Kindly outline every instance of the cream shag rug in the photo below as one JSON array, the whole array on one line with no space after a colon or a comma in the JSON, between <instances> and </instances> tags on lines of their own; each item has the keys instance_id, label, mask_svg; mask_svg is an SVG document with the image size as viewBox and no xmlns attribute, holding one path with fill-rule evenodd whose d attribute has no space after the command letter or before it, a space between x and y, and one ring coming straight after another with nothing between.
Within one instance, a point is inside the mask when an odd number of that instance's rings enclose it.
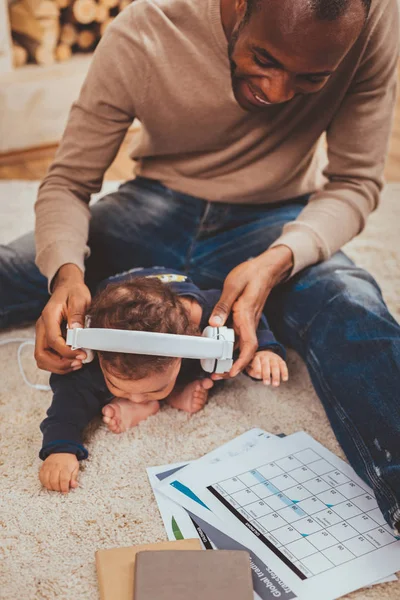
<instances>
[{"instance_id":1,"label":"cream shag rug","mask_svg":"<svg viewBox=\"0 0 400 600\"><path fill-rule=\"evenodd\" d=\"M25 599L98 600L98 592L94 561L95 549L165 540L166 536L144 467L196 458L256 425L274 433L304 430L333 451L343 456L310 382L305 366L294 352L289 352L290 382L274 392L243 377L228 383L216 393L203 411L191 418L169 407L126 434L115 436L102 425L94 431L89 443L90 459L81 467L79 488L66 497L41 489L37 474L41 463L37 456L41 443L39 425L50 402L50 393L31 390L21 380L16 361L17 345L0 347L1 366L0 417L0 598L8 600ZM371 217L366 231L346 248L350 256L374 275L382 287L386 301L398 320L400 316L398 301L400 288L399 263L400 183L387 187L380 209ZM0 187L0 242L5 243L33 227L32 207L37 187L37 182L1 182ZM400 581L361 590L349 595L353 600L370 599L400 599ZM31 381L46 383L46 375L35 368L32 352L28 347L24 352L24 363ZM0 340L12 335L32 337L33 327L0 333Z\"/></svg>"}]
</instances>

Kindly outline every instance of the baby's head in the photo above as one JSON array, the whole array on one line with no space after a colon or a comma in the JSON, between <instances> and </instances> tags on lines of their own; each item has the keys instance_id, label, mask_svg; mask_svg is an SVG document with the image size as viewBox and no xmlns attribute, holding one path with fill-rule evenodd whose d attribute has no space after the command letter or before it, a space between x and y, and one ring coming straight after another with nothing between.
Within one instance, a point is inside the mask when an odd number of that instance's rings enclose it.
<instances>
[{"instance_id":1,"label":"baby's head","mask_svg":"<svg viewBox=\"0 0 400 600\"><path fill-rule=\"evenodd\" d=\"M138 277L128 281L110 284L96 295L90 309L90 326L94 328L105 328L142 331L186 335L200 335L199 330L190 320L188 311L177 294L173 292L168 284L164 284L157 278ZM172 392L181 366L181 358L98 351L99 362L108 388L114 396L129 399L137 403L164 399Z\"/></svg>"}]
</instances>

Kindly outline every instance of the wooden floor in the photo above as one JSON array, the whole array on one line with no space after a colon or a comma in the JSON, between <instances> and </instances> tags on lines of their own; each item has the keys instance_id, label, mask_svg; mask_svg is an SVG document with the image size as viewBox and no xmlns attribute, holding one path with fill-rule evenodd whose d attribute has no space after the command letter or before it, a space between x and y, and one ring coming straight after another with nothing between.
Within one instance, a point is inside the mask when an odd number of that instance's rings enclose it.
<instances>
[{"instance_id":1,"label":"wooden floor","mask_svg":"<svg viewBox=\"0 0 400 600\"><path fill-rule=\"evenodd\" d=\"M0 155L0 179L15 179L38 180L43 179L54 156L56 149L54 146L21 152ZM400 182L400 93L397 102L396 110L389 154L385 171L386 180ZM129 143L132 133L129 132L114 162L106 173L106 179L115 180L123 180L131 177L132 173L132 163L128 156L128 149ZM399 69L399 81L400 79L400 67ZM374 143L372 139L370 143Z\"/></svg>"}]
</instances>

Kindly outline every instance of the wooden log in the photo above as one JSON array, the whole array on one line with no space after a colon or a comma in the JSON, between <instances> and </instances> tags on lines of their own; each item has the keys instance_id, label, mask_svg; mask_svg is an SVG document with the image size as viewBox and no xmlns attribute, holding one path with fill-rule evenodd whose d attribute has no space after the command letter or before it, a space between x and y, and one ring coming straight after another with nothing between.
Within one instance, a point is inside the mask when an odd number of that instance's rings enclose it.
<instances>
[{"instance_id":1,"label":"wooden log","mask_svg":"<svg viewBox=\"0 0 400 600\"><path fill-rule=\"evenodd\" d=\"M28 60L28 52L25 48L20 45L13 42L12 49L13 60L13 64L14 68L17 68L22 66L26 64Z\"/></svg>"},{"instance_id":2,"label":"wooden log","mask_svg":"<svg viewBox=\"0 0 400 600\"><path fill-rule=\"evenodd\" d=\"M106 7L110 9L115 7L118 6L119 2L119 0L99 0L101 4L105 5Z\"/></svg>"},{"instance_id":3,"label":"wooden log","mask_svg":"<svg viewBox=\"0 0 400 600\"><path fill-rule=\"evenodd\" d=\"M63 43L59 43L55 51L55 57L58 62L63 62L70 59L72 55L72 51L70 45Z\"/></svg>"},{"instance_id":4,"label":"wooden log","mask_svg":"<svg viewBox=\"0 0 400 600\"><path fill-rule=\"evenodd\" d=\"M70 46L74 45L77 41L78 37L78 32L75 26L71 23L66 23L61 27L60 42Z\"/></svg>"},{"instance_id":5,"label":"wooden log","mask_svg":"<svg viewBox=\"0 0 400 600\"><path fill-rule=\"evenodd\" d=\"M59 39L60 31L59 20L47 20L43 28L43 34L41 44L41 46L54 50L56 47ZM43 21L40 22L43 24Z\"/></svg>"},{"instance_id":6,"label":"wooden log","mask_svg":"<svg viewBox=\"0 0 400 600\"><path fill-rule=\"evenodd\" d=\"M96 2L93 0L76 0L72 7L72 12L74 17L78 23L84 24L88 24L94 21L96 17Z\"/></svg>"},{"instance_id":7,"label":"wooden log","mask_svg":"<svg viewBox=\"0 0 400 600\"><path fill-rule=\"evenodd\" d=\"M31 10L30 6L22 1L9 5L10 24L12 32L28 37L38 42L40 42L42 38L42 29L38 21Z\"/></svg>"},{"instance_id":8,"label":"wooden log","mask_svg":"<svg viewBox=\"0 0 400 600\"><path fill-rule=\"evenodd\" d=\"M64 9L68 7L70 3L70 0L55 0L57 5L60 10Z\"/></svg>"},{"instance_id":9,"label":"wooden log","mask_svg":"<svg viewBox=\"0 0 400 600\"><path fill-rule=\"evenodd\" d=\"M38 64L43 65L50 65L55 62L54 49L50 47L44 46L35 40L27 36L20 34L14 34L15 39L17 43L18 43L26 49L28 53L30 58Z\"/></svg>"},{"instance_id":10,"label":"wooden log","mask_svg":"<svg viewBox=\"0 0 400 600\"><path fill-rule=\"evenodd\" d=\"M78 33L78 36L77 43L80 49L87 51L88 50L93 46L96 41L96 35L94 31L90 29L84 29Z\"/></svg>"},{"instance_id":11,"label":"wooden log","mask_svg":"<svg viewBox=\"0 0 400 600\"><path fill-rule=\"evenodd\" d=\"M30 9L33 14L35 14L36 9L37 11L38 6L42 0L24 0L25 5L29 6ZM16 0L16 2L19 2L21 0ZM13 3L12 1L8 3L10 4Z\"/></svg>"},{"instance_id":12,"label":"wooden log","mask_svg":"<svg viewBox=\"0 0 400 600\"><path fill-rule=\"evenodd\" d=\"M47 31L49 30L53 31L55 30L59 31L60 27L58 18L42 18L44 19L39 19L39 22L41 27L43 31Z\"/></svg>"},{"instance_id":13,"label":"wooden log","mask_svg":"<svg viewBox=\"0 0 400 600\"><path fill-rule=\"evenodd\" d=\"M40 65L46 66L51 65L55 63L55 53L53 48L49 48L45 46L39 46L36 51L34 55L35 61Z\"/></svg>"},{"instance_id":14,"label":"wooden log","mask_svg":"<svg viewBox=\"0 0 400 600\"><path fill-rule=\"evenodd\" d=\"M59 9L56 3L52 0L42 0L37 6L35 10L34 14L37 19L59 19Z\"/></svg>"},{"instance_id":15,"label":"wooden log","mask_svg":"<svg viewBox=\"0 0 400 600\"><path fill-rule=\"evenodd\" d=\"M107 28L113 21L115 17L109 17L105 22L101 23L100 28L100 32L101 36L103 36Z\"/></svg>"},{"instance_id":16,"label":"wooden log","mask_svg":"<svg viewBox=\"0 0 400 600\"><path fill-rule=\"evenodd\" d=\"M60 23L59 19L41 19L39 20L40 26L44 32L49 31L53 31L57 32L58 35L60 35Z\"/></svg>"},{"instance_id":17,"label":"wooden log","mask_svg":"<svg viewBox=\"0 0 400 600\"><path fill-rule=\"evenodd\" d=\"M109 9L106 5L98 3L96 7L96 15L95 19L97 23L102 23L106 21L109 17Z\"/></svg>"}]
</instances>

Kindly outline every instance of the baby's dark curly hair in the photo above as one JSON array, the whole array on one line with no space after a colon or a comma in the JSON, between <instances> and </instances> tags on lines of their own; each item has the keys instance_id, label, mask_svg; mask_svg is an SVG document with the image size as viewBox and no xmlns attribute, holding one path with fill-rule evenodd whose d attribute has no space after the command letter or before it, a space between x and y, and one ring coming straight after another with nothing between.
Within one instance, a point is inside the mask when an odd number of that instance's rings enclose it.
<instances>
[{"instance_id":1,"label":"baby's dark curly hair","mask_svg":"<svg viewBox=\"0 0 400 600\"><path fill-rule=\"evenodd\" d=\"M188 335L200 335L199 328L190 321L188 312L177 294L172 291L170 285L163 283L156 277L136 277L131 280L109 284L95 296L89 311L90 317L90 326L94 328L106 328ZM176 359L171 357L98 351L98 355L106 369L120 378L139 380L155 372L162 372L172 365Z\"/></svg>"}]
</instances>

